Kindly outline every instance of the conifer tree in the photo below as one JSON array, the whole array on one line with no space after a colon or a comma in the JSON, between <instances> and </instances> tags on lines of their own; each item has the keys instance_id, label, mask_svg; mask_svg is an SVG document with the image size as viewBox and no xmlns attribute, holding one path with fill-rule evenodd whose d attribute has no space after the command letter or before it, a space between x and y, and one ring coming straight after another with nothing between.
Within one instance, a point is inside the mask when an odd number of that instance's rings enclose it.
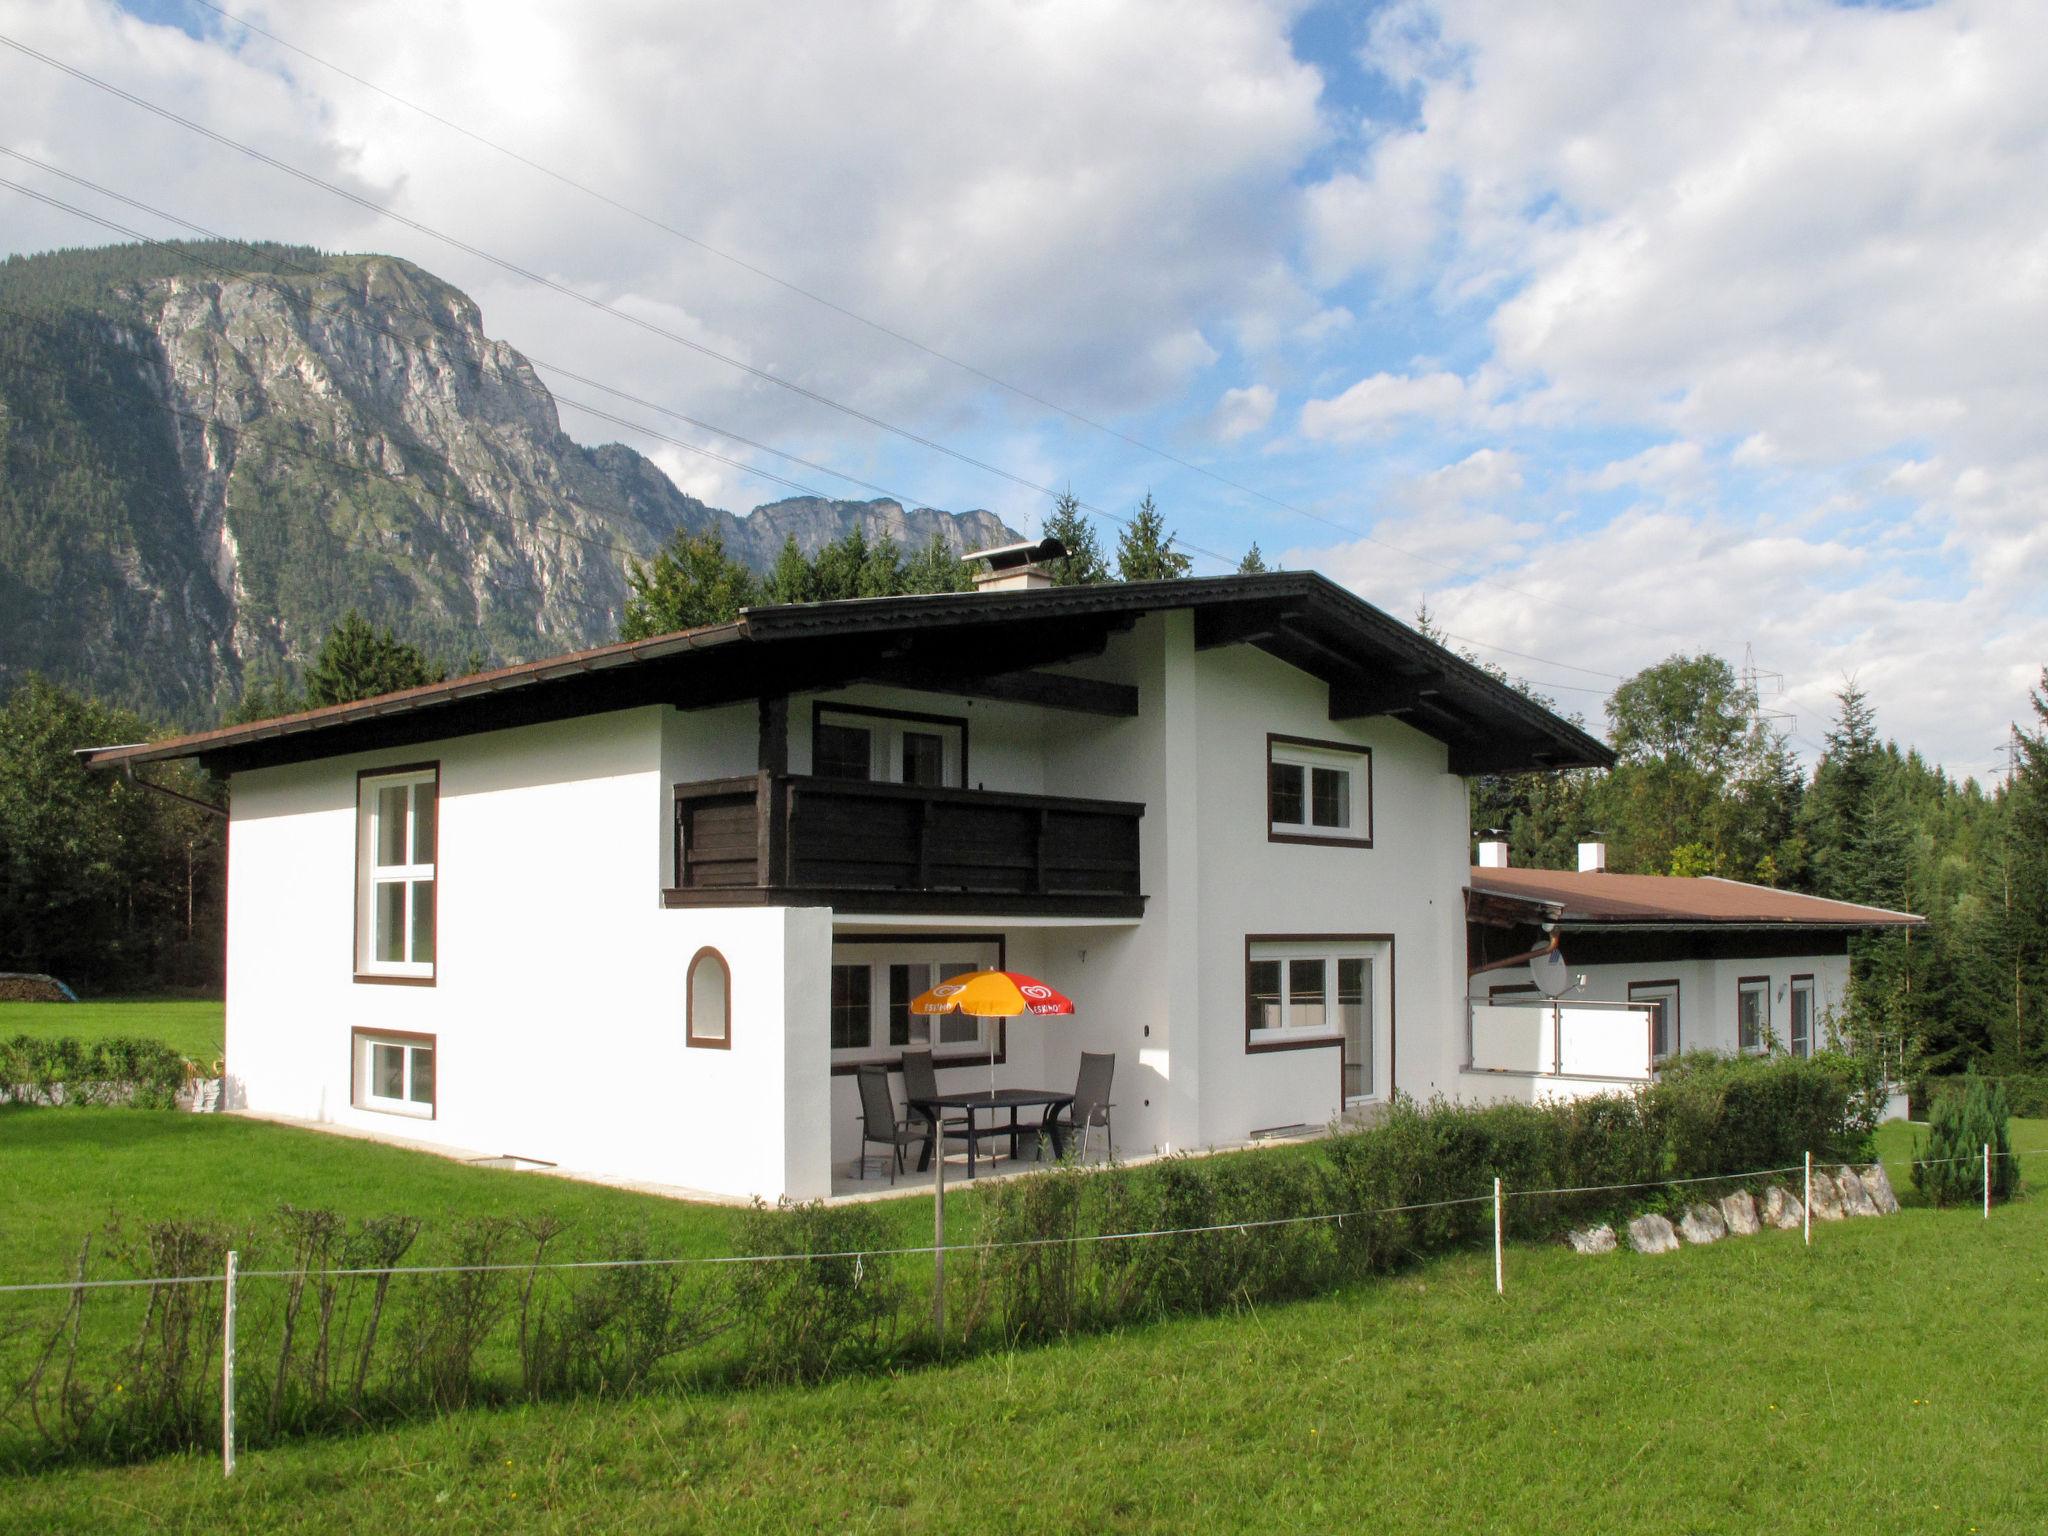
<instances>
[{"instance_id":1,"label":"conifer tree","mask_svg":"<svg viewBox=\"0 0 2048 1536\"><path fill-rule=\"evenodd\" d=\"M1241 561L1237 569L1237 574L1246 575L1267 573L1269 569L1258 543L1254 541Z\"/></svg>"},{"instance_id":2,"label":"conifer tree","mask_svg":"<svg viewBox=\"0 0 2048 1536\"><path fill-rule=\"evenodd\" d=\"M725 555L721 535L711 531L696 535L679 532L648 566L629 559L627 573L629 592L619 636L625 641L731 621L758 597L759 585L747 567Z\"/></svg>"},{"instance_id":3,"label":"conifer tree","mask_svg":"<svg viewBox=\"0 0 2048 1536\"><path fill-rule=\"evenodd\" d=\"M1149 491L1119 538L1117 555L1119 579L1127 582L1184 578L1192 568L1192 558L1172 548L1173 535L1166 529L1163 516Z\"/></svg>"},{"instance_id":4,"label":"conifer tree","mask_svg":"<svg viewBox=\"0 0 2048 1536\"><path fill-rule=\"evenodd\" d=\"M309 708L344 703L445 680L447 668L429 660L419 648L398 639L392 629L376 630L358 611L350 609L324 640L304 678L304 704Z\"/></svg>"},{"instance_id":5,"label":"conifer tree","mask_svg":"<svg viewBox=\"0 0 2048 1536\"><path fill-rule=\"evenodd\" d=\"M1068 552L1064 558L1049 564L1048 569L1055 586L1102 584L1113 579L1103 555L1099 539L1091 519L1081 508L1077 498L1069 490L1059 495L1054 510L1042 524L1042 536L1057 538Z\"/></svg>"}]
</instances>

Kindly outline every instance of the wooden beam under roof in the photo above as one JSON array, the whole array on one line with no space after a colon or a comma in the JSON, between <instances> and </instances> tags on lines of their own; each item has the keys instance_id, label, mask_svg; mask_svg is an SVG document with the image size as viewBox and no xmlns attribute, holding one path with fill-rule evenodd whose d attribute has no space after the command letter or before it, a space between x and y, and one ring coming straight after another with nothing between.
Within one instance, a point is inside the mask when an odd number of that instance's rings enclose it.
<instances>
[{"instance_id":1,"label":"wooden beam under roof","mask_svg":"<svg viewBox=\"0 0 2048 1536\"><path fill-rule=\"evenodd\" d=\"M919 691L1029 705L1116 718L1135 718L1139 712L1139 691L1137 686L1033 670L977 675L894 664L876 668L860 680Z\"/></svg>"}]
</instances>

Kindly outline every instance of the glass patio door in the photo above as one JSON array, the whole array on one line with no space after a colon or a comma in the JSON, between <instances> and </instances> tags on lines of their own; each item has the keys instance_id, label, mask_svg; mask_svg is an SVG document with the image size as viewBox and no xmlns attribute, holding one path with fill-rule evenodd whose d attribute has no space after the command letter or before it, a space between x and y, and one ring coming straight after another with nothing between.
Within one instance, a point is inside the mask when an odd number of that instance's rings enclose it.
<instances>
[{"instance_id":1,"label":"glass patio door","mask_svg":"<svg viewBox=\"0 0 2048 1536\"><path fill-rule=\"evenodd\" d=\"M1364 957L1342 957L1337 960L1337 1004L1343 1043L1342 1089L1346 1107L1370 1099L1375 1091L1373 1048L1374 1037L1372 960Z\"/></svg>"}]
</instances>

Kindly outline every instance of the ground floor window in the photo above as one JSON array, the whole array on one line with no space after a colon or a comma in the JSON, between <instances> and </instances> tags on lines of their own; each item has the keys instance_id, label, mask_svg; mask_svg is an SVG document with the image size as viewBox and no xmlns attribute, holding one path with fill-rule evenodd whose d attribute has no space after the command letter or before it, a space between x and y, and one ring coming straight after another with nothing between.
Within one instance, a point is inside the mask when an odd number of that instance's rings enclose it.
<instances>
[{"instance_id":1,"label":"ground floor window","mask_svg":"<svg viewBox=\"0 0 2048 1536\"><path fill-rule=\"evenodd\" d=\"M1762 1052L1770 1047L1770 985L1768 977L1745 977L1738 981L1737 1008L1738 1051L1745 1053Z\"/></svg>"},{"instance_id":2,"label":"ground floor window","mask_svg":"<svg viewBox=\"0 0 2048 1536\"><path fill-rule=\"evenodd\" d=\"M1248 1052L1321 1046L1341 1049L1343 1092L1346 1101L1370 1098L1380 1091L1377 1070L1381 1018L1391 1021L1392 940L1389 936L1248 936L1246 960L1246 1047Z\"/></svg>"},{"instance_id":3,"label":"ground floor window","mask_svg":"<svg viewBox=\"0 0 2048 1536\"><path fill-rule=\"evenodd\" d=\"M1627 998L1630 1003L1649 1007L1652 1014L1652 1059L1663 1059L1681 1049L1680 1016L1680 984L1676 979L1628 983Z\"/></svg>"},{"instance_id":4,"label":"ground floor window","mask_svg":"<svg viewBox=\"0 0 2048 1536\"><path fill-rule=\"evenodd\" d=\"M1815 978L1810 975L1795 975L1790 982L1789 1015L1789 1043L1792 1054L1803 1057L1812 1054L1815 1019Z\"/></svg>"},{"instance_id":5,"label":"ground floor window","mask_svg":"<svg viewBox=\"0 0 2048 1536\"><path fill-rule=\"evenodd\" d=\"M996 1045L999 1023L958 1013L927 1018L910 1014L910 1001L942 980L976 971L1003 968L1003 940L946 935L932 937L879 935L872 939L842 938L834 942L830 987L830 1039L834 1065L897 1060L904 1049L929 1050L939 1059L985 1057Z\"/></svg>"},{"instance_id":6,"label":"ground floor window","mask_svg":"<svg viewBox=\"0 0 2048 1536\"><path fill-rule=\"evenodd\" d=\"M405 1033L375 1033L358 1029L354 1032L353 1101L356 1107L431 1119L436 1111L436 1040L432 1035Z\"/></svg>"}]
</instances>

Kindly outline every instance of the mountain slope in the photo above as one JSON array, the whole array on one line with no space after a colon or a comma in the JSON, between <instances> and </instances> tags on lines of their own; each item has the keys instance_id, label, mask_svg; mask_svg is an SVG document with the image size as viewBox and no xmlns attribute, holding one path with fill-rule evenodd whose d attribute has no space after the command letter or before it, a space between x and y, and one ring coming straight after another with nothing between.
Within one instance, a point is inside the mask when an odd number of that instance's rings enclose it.
<instances>
[{"instance_id":1,"label":"mountain slope","mask_svg":"<svg viewBox=\"0 0 2048 1536\"><path fill-rule=\"evenodd\" d=\"M297 247L219 245L181 254L143 246L60 253L0 262L0 691L31 668L184 723L208 719L236 695L246 677L304 657L349 606L448 658L523 659L613 639L625 597L624 552L648 555L679 529L720 531L734 555L765 571L788 535L809 553L853 527L918 546L937 534L958 551L1017 537L992 515L796 497L738 517L683 494L648 459L620 443L585 448L562 432L553 400L524 356L485 335L474 303L432 275L395 257L326 255Z\"/></svg>"}]
</instances>

